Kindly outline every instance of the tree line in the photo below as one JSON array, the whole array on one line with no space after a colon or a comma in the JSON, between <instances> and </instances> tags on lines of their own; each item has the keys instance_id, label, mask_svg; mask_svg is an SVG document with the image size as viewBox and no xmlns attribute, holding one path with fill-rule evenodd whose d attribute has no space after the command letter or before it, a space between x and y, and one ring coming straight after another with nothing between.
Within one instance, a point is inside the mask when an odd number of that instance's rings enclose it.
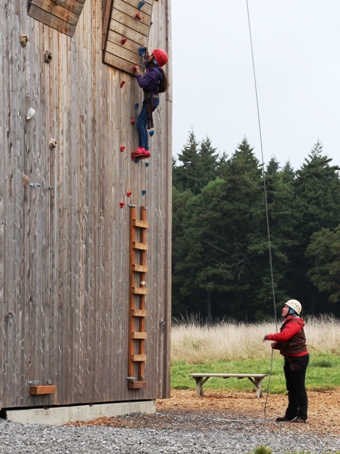
<instances>
[{"instance_id":1,"label":"tree line","mask_svg":"<svg viewBox=\"0 0 340 454\"><path fill-rule=\"evenodd\" d=\"M302 302L303 312L316 315L330 313L340 317L340 190L339 167L331 164L331 159L324 155L321 142L317 142L299 170L295 171L288 161L281 169L279 162L274 157L264 166L259 162L245 137L231 156L219 155L208 137L199 144L192 130L177 160L173 159L172 289L173 315L199 314L203 318L227 317L237 320L261 321L273 316L274 308L281 308L286 299L295 298Z\"/></svg>"}]
</instances>

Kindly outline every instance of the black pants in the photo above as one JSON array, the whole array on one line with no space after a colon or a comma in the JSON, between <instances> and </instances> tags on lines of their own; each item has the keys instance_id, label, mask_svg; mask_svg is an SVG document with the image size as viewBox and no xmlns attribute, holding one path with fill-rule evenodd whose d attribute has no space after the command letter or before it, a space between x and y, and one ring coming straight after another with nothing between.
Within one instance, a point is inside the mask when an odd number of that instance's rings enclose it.
<instances>
[{"instance_id":1,"label":"black pants","mask_svg":"<svg viewBox=\"0 0 340 454\"><path fill-rule=\"evenodd\" d=\"M308 399L305 384L306 371L309 361L309 354L299 357L285 357L284 370L286 381L286 385L288 393L288 405L285 416L288 419L294 419L296 416L306 420L307 419Z\"/></svg>"}]
</instances>

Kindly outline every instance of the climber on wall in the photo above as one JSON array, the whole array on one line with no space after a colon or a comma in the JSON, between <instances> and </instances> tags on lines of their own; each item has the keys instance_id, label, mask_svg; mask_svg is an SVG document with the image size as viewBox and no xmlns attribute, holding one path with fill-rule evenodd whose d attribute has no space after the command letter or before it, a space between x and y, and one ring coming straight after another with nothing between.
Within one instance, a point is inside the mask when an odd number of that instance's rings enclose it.
<instances>
[{"instance_id":1,"label":"climber on wall","mask_svg":"<svg viewBox=\"0 0 340 454\"><path fill-rule=\"evenodd\" d=\"M143 76L139 66L134 66L134 70L139 86L143 89L144 95L144 99L142 109L137 120L137 127L139 139L139 146L132 154L133 157L146 158L150 156L148 137L148 130L153 128L152 112L156 109L159 103L159 93L165 92L168 87L168 81L165 73L162 68L168 61L168 55L163 49L156 49L150 54L146 54L146 70Z\"/></svg>"}]
</instances>

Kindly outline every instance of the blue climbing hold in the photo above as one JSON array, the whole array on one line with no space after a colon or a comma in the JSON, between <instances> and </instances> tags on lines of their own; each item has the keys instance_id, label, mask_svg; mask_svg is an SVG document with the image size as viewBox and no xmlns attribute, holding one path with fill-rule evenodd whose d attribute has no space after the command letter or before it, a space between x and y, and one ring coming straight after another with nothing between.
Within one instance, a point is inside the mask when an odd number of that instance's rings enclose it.
<instances>
[{"instance_id":1,"label":"blue climbing hold","mask_svg":"<svg viewBox=\"0 0 340 454\"><path fill-rule=\"evenodd\" d=\"M143 56L146 52L147 48L143 46L141 46L138 48L138 52L140 56Z\"/></svg>"},{"instance_id":2,"label":"blue climbing hold","mask_svg":"<svg viewBox=\"0 0 340 454\"><path fill-rule=\"evenodd\" d=\"M136 111L139 107L139 103L136 103L134 107L135 107L135 109Z\"/></svg>"},{"instance_id":3,"label":"blue climbing hold","mask_svg":"<svg viewBox=\"0 0 340 454\"><path fill-rule=\"evenodd\" d=\"M142 196L146 196L145 195L147 191L146 190L142 190Z\"/></svg>"},{"instance_id":4,"label":"blue climbing hold","mask_svg":"<svg viewBox=\"0 0 340 454\"><path fill-rule=\"evenodd\" d=\"M147 167L149 166L149 162L147 160L145 163L146 168Z\"/></svg>"},{"instance_id":5,"label":"blue climbing hold","mask_svg":"<svg viewBox=\"0 0 340 454\"><path fill-rule=\"evenodd\" d=\"M149 132L149 136L153 137L152 136L154 135L154 131L152 128Z\"/></svg>"},{"instance_id":6,"label":"blue climbing hold","mask_svg":"<svg viewBox=\"0 0 340 454\"><path fill-rule=\"evenodd\" d=\"M143 7L146 2L147 1L143 0L139 2L138 6L138 10L139 10Z\"/></svg>"},{"instance_id":7,"label":"blue climbing hold","mask_svg":"<svg viewBox=\"0 0 340 454\"><path fill-rule=\"evenodd\" d=\"M135 163L138 163L139 161L138 157L137 159L136 157L134 160Z\"/></svg>"}]
</instances>

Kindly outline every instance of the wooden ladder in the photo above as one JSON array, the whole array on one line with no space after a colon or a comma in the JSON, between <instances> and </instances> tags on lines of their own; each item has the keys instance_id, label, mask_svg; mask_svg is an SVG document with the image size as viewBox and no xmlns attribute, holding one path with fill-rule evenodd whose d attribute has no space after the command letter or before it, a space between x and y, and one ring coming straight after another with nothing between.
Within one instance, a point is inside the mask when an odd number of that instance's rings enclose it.
<instances>
[{"instance_id":1,"label":"wooden ladder","mask_svg":"<svg viewBox=\"0 0 340 454\"><path fill-rule=\"evenodd\" d=\"M137 389L146 388L145 373L146 354L145 353L145 342L147 338L147 334L145 331L145 319L147 315L146 306L146 296L148 292L146 285L146 274L148 270L146 262L146 254L148 247L146 240L146 231L148 227L148 223L146 219L146 208L141 206L140 215L140 220L137 219L135 206L131 204L130 209L130 281L129 304L129 344L128 348L129 352L128 371L128 389Z\"/></svg>"}]
</instances>

